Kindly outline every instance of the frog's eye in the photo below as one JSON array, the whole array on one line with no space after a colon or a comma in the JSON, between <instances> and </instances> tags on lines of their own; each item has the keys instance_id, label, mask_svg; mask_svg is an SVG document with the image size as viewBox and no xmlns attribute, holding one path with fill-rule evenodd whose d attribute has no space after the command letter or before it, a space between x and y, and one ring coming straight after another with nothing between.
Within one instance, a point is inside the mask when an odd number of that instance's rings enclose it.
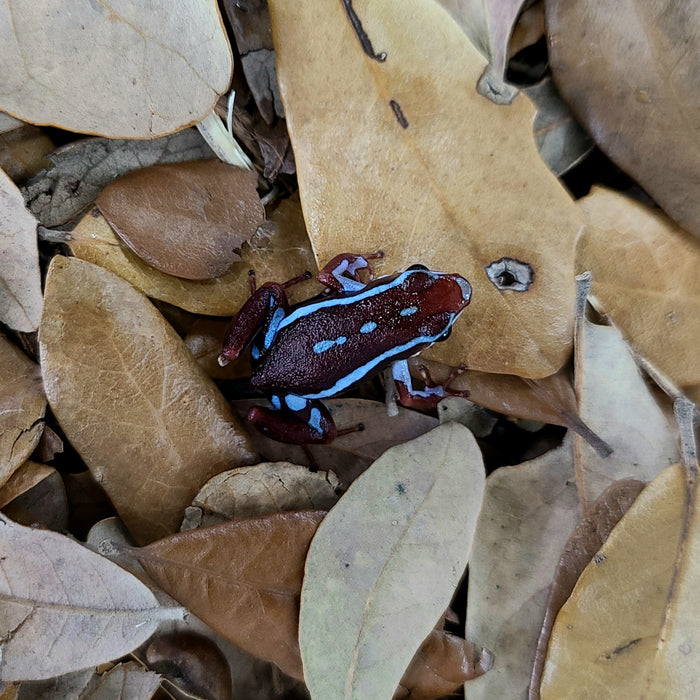
<instances>
[{"instance_id":1,"label":"frog's eye","mask_svg":"<svg viewBox=\"0 0 700 700\"><path fill-rule=\"evenodd\" d=\"M430 269L424 265L420 264L413 264L406 269L409 270L420 270L427 271Z\"/></svg>"}]
</instances>

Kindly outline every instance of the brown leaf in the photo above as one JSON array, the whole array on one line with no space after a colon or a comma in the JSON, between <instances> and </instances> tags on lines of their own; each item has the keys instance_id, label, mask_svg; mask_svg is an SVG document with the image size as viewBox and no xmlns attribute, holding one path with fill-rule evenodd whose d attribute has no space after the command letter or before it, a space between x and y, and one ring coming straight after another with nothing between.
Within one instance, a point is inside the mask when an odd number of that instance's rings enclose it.
<instances>
[{"instance_id":1,"label":"brown leaf","mask_svg":"<svg viewBox=\"0 0 700 700\"><path fill-rule=\"evenodd\" d=\"M216 526L189 531L168 537L138 550L135 555L146 571L161 588L221 634L249 653L275 663L286 673L296 678L303 678L297 636L300 592L305 560L310 541L325 513L318 510L276 514L244 520L233 520Z\"/></svg>"},{"instance_id":2,"label":"brown leaf","mask_svg":"<svg viewBox=\"0 0 700 700\"><path fill-rule=\"evenodd\" d=\"M207 160L153 166L131 172L108 186L96 200L97 206L115 231L130 249L155 268L171 275L192 280L217 278L228 271L233 262L241 259L238 252L243 242L249 240L264 220L265 213L256 190L257 176L249 171L239 169L217 160Z\"/></svg>"},{"instance_id":3,"label":"brown leaf","mask_svg":"<svg viewBox=\"0 0 700 700\"><path fill-rule=\"evenodd\" d=\"M556 617L559 611L569 597L581 573L604 543L613 529L646 485L644 482L631 479L626 479L615 482L605 490L595 502L586 516L579 522L566 544L554 576L541 632L539 636L528 696L532 700L539 698L539 687L551 632Z\"/></svg>"},{"instance_id":4,"label":"brown leaf","mask_svg":"<svg viewBox=\"0 0 700 700\"><path fill-rule=\"evenodd\" d=\"M42 420L46 407L46 400L41 382L39 367L28 359L25 355L2 335L0 335L0 486L4 483L19 466L25 462L36 446L41 436L43 428Z\"/></svg>"},{"instance_id":5,"label":"brown leaf","mask_svg":"<svg viewBox=\"0 0 700 700\"><path fill-rule=\"evenodd\" d=\"M45 385L51 406L64 432L104 488L137 541L146 542L177 530L185 507L207 479L224 469L254 461L246 439L222 396L196 364L179 337L141 294L121 279L103 269L77 259L58 257L51 262L46 284L46 306L39 337Z\"/></svg>"},{"instance_id":6,"label":"brown leaf","mask_svg":"<svg viewBox=\"0 0 700 700\"><path fill-rule=\"evenodd\" d=\"M85 138L61 147L50 155L51 167L37 174L23 189L28 208L45 227L57 227L70 221L92 204L102 189L112 181L138 168L144 168L155 164L195 160L212 157L212 152L195 127L166 136L150 140L126 140L102 138Z\"/></svg>"},{"instance_id":7,"label":"brown leaf","mask_svg":"<svg viewBox=\"0 0 700 700\"><path fill-rule=\"evenodd\" d=\"M446 631L434 629L423 643L412 660L401 681L399 688L394 696L394 700L408 699L413 700L433 700L453 694L463 683L481 675L484 671L478 665L478 656L475 645Z\"/></svg>"},{"instance_id":8,"label":"brown leaf","mask_svg":"<svg viewBox=\"0 0 700 700\"><path fill-rule=\"evenodd\" d=\"M23 125L19 127L0 134L0 167L15 183L23 183L42 169L49 166L48 154L56 148L51 139L43 129L30 125Z\"/></svg>"},{"instance_id":9,"label":"brown leaf","mask_svg":"<svg viewBox=\"0 0 700 700\"><path fill-rule=\"evenodd\" d=\"M167 3L157 3L147 7L139 4L113 7L100 4L82 4L67 12L60 11L60 5L47 0L24 6L1 5L0 10L0 92L2 109L29 122L56 125L65 129L114 137L150 138L178 130L201 120L212 108L218 96L227 89L232 71L232 58L220 16L215 4L201 0L180 6L177 12L171 12Z\"/></svg>"},{"instance_id":10,"label":"brown leaf","mask_svg":"<svg viewBox=\"0 0 700 700\"><path fill-rule=\"evenodd\" d=\"M700 198L697 184L700 177L700 161L697 135L700 128L700 68L698 64L700 9L695 3L674 3L667 0L628 0L618 3L546 0L546 10L550 66L560 91L601 148L615 162L641 184L672 218L696 236L700 236Z\"/></svg>"},{"instance_id":11,"label":"brown leaf","mask_svg":"<svg viewBox=\"0 0 700 700\"><path fill-rule=\"evenodd\" d=\"M28 461L23 464L14 472L0 489L0 509L4 508L6 505L22 494L27 492L40 482L56 472L54 468L33 462Z\"/></svg>"},{"instance_id":12,"label":"brown leaf","mask_svg":"<svg viewBox=\"0 0 700 700\"><path fill-rule=\"evenodd\" d=\"M289 199L282 202L272 216L273 224L258 231L250 244L244 244L241 261L234 264L228 274L213 280L186 280L162 273L144 262L121 243L104 218L95 210L96 216L90 213L84 217L73 232L72 252L78 257L101 266L117 274L148 295L195 313L219 316L233 316L249 297L248 271L254 268L259 285L267 281L284 281L298 275L303 271L317 269L305 230L299 202ZM291 287L289 296L292 303L308 297L319 290L318 282L310 281Z\"/></svg>"},{"instance_id":13,"label":"brown leaf","mask_svg":"<svg viewBox=\"0 0 700 700\"><path fill-rule=\"evenodd\" d=\"M700 244L662 213L612 191L597 187L578 203L586 219L586 226L578 243L576 265L579 272L590 270L593 276L592 291L598 309L609 316L636 350L680 386L700 385L700 354L696 351L700 328Z\"/></svg>"},{"instance_id":14,"label":"brown leaf","mask_svg":"<svg viewBox=\"0 0 700 700\"><path fill-rule=\"evenodd\" d=\"M42 308L42 300L36 232L37 223L33 216L25 209L22 195L16 186L4 172L0 171L0 322L18 331L29 332L37 330Z\"/></svg>"},{"instance_id":15,"label":"brown leaf","mask_svg":"<svg viewBox=\"0 0 700 700\"><path fill-rule=\"evenodd\" d=\"M123 655L148 639L161 620L181 616L179 608L164 609L143 583L108 560L88 550L73 540L53 532L23 527L0 515L0 609L0 676L5 680L42 679L95 665Z\"/></svg>"},{"instance_id":16,"label":"brown leaf","mask_svg":"<svg viewBox=\"0 0 700 700\"><path fill-rule=\"evenodd\" d=\"M61 476L55 469L51 473L18 496L3 509L6 515L20 524L27 526L41 526L48 529L60 532L66 531L68 526L68 507L65 489Z\"/></svg>"},{"instance_id":17,"label":"brown leaf","mask_svg":"<svg viewBox=\"0 0 700 700\"><path fill-rule=\"evenodd\" d=\"M448 15L431 0L328 3L323 0L295 3L273 0L270 5L280 87L293 146L307 225L319 262L324 263L343 250L383 251L387 254L377 267L384 274L419 262L434 270L460 273L473 285L473 302L454 327L450 340L430 348L428 356L450 365L535 378L554 374L570 355L573 321L573 252L582 219L571 199L542 161L532 138L533 105L521 94L505 109L483 98L474 88L486 63Z\"/></svg>"}]
</instances>

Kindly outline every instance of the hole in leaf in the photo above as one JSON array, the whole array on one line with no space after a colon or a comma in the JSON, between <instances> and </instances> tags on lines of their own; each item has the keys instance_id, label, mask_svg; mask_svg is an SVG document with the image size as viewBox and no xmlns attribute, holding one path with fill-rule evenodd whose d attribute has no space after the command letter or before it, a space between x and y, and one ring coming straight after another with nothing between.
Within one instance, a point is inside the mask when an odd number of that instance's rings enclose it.
<instances>
[{"instance_id":1,"label":"hole in leaf","mask_svg":"<svg viewBox=\"0 0 700 700\"><path fill-rule=\"evenodd\" d=\"M506 290L519 292L523 292L528 290L534 280L535 275L534 270L530 264L511 258L504 257L493 262L485 268L489 278L499 290Z\"/></svg>"}]
</instances>

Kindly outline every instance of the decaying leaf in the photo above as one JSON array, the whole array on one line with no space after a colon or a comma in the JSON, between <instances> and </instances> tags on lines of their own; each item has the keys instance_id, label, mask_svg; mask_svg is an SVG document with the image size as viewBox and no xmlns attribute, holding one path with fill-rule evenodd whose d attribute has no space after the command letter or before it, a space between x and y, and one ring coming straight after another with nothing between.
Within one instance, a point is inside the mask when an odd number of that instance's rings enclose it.
<instances>
[{"instance_id":1,"label":"decaying leaf","mask_svg":"<svg viewBox=\"0 0 700 700\"><path fill-rule=\"evenodd\" d=\"M473 302L454 327L451 339L430 349L429 356L454 366L463 363L476 370L536 377L551 375L564 364L571 348L573 298L573 246L582 222L573 202L541 160L532 135L533 106L521 94L505 109L481 97L474 88L486 63L448 14L431 0L328 3L320 0L294 4L273 0L270 5L280 87L294 151L307 226L319 261L324 263L343 250L383 251L387 254L377 267L381 273L420 263L432 269L463 274L473 286Z\"/></svg>"},{"instance_id":2,"label":"decaying leaf","mask_svg":"<svg viewBox=\"0 0 700 700\"><path fill-rule=\"evenodd\" d=\"M168 3L156 2L146 6L136 3L90 3L77 5L68 13L58 0L44 0L29 5L13 2L4 4L0 10L0 62L3 66L0 87L2 109L28 122L54 125L70 130L113 137L151 138L175 131L201 120L213 107L219 95L227 89L232 71L232 57L216 5L202 0L189 0L174 12Z\"/></svg>"},{"instance_id":3,"label":"decaying leaf","mask_svg":"<svg viewBox=\"0 0 700 700\"><path fill-rule=\"evenodd\" d=\"M700 520L697 499L697 481L679 464L667 468L642 492L582 574L568 601L563 606L554 624L540 690L543 700L563 698L571 687L586 688L584 697L671 698L689 698L697 696L700 680L697 656L700 648L700 600L698 582L700 578Z\"/></svg>"},{"instance_id":4,"label":"decaying leaf","mask_svg":"<svg viewBox=\"0 0 700 700\"><path fill-rule=\"evenodd\" d=\"M241 252L242 260L233 264L230 271L221 277L211 280L186 280L162 273L144 262L120 242L105 219L98 213L90 213L84 217L73 232L72 252L78 257L101 266L117 274L148 295L195 313L224 316L231 316L239 310L250 294L247 271L254 268L259 285L266 281L285 281L307 270L316 269L298 201L285 200L272 215L273 227L258 232L249 245L245 243ZM289 288L290 301L296 302L319 289L319 285L310 280Z\"/></svg>"},{"instance_id":5,"label":"decaying leaf","mask_svg":"<svg viewBox=\"0 0 700 700\"><path fill-rule=\"evenodd\" d=\"M22 195L16 186L5 173L0 170L0 322L16 330L26 332L35 331L38 326L42 308L42 298L36 232L37 223L33 216L25 209Z\"/></svg>"},{"instance_id":6,"label":"decaying leaf","mask_svg":"<svg viewBox=\"0 0 700 700\"><path fill-rule=\"evenodd\" d=\"M700 22L700 8L694 4L678 4L664 0L628 0L612 5L603 1L577 2L546 0L546 11L550 65L559 90L604 152L622 168L639 182L672 218L696 236L700 236L700 198L698 194L700 163L697 134L700 127L700 66L697 60L700 44L697 28Z\"/></svg>"},{"instance_id":7,"label":"decaying leaf","mask_svg":"<svg viewBox=\"0 0 700 700\"><path fill-rule=\"evenodd\" d=\"M43 430L42 420L46 407L46 399L42 385L39 367L28 358L2 335L0 335L0 486L5 483L15 470L27 460L39 441Z\"/></svg>"},{"instance_id":8,"label":"decaying leaf","mask_svg":"<svg viewBox=\"0 0 700 700\"><path fill-rule=\"evenodd\" d=\"M254 456L242 431L221 394L197 366L184 344L143 295L117 276L101 268L78 259L57 257L52 260L46 283L46 306L39 335L44 384L54 413L66 435L109 496L137 541L143 543L177 530L185 508L206 480L220 471L253 461Z\"/></svg>"},{"instance_id":9,"label":"decaying leaf","mask_svg":"<svg viewBox=\"0 0 700 700\"><path fill-rule=\"evenodd\" d=\"M321 511L304 511L275 514L243 520L233 520L208 528L202 528L167 537L137 551L135 555L146 571L161 588L221 634L249 653L275 663L286 673L299 679L302 675L297 638L299 599L304 563L310 541L325 513Z\"/></svg>"},{"instance_id":10,"label":"decaying leaf","mask_svg":"<svg viewBox=\"0 0 700 700\"><path fill-rule=\"evenodd\" d=\"M494 664L487 674L469 682L466 691L470 700L524 697L527 692L537 639L546 607L550 584L565 542L581 516L575 483L572 438L567 437L561 447L533 460L516 466L500 468L487 477L483 505L477 526L469 568L469 591L466 624L466 638L494 653Z\"/></svg>"},{"instance_id":11,"label":"decaying leaf","mask_svg":"<svg viewBox=\"0 0 700 700\"><path fill-rule=\"evenodd\" d=\"M146 140L130 140L99 138L86 138L63 146L49 156L52 166L33 177L23 189L28 208L45 227L57 227L69 222L90 206L104 187L117 178L139 168L143 168L159 163L179 162L209 158L214 154L194 127L164 137Z\"/></svg>"},{"instance_id":12,"label":"decaying leaf","mask_svg":"<svg viewBox=\"0 0 700 700\"><path fill-rule=\"evenodd\" d=\"M304 510L330 510L337 501L344 489L333 472L311 472L308 467L284 462L269 462L222 472L210 479L201 489L185 513L182 530L218 524L227 520L262 516L271 513Z\"/></svg>"},{"instance_id":13,"label":"decaying leaf","mask_svg":"<svg viewBox=\"0 0 700 700\"><path fill-rule=\"evenodd\" d=\"M469 558L473 533L481 503L484 478L482 456L472 434L462 426L452 422L387 452L356 480L318 528L307 557L302 593L299 638L304 666L304 679L313 697L332 699L339 698L391 698L412 658L446 608Z\"/></svg>"},{"instance_id":14,"label":"decaying leaf","mask_svg":"<svg viewBox=\"0 0 700 700\"><path fill-rule=\"evenodd\" d=\"M264 220L265 212L256 190L257 177L255 173L237 168L217 160L204 160L182 163L157 165L131 172L108 186L97 198L96 204L111 226L132 251L155 268L168 274L192 280L217 278L227 272L233 262L242 259L238 252L243 242L249 240Z\"/></svg>"},{"instance_id":15,"label":"decaying leaf","mask_svg":"<svg viewBox=\"0 0 700 700\"><path fill-rule=\"evenodd\" d=\"M613 326L596 325L585 318L585 300L589 282L580 279L575 352L576 384L581 418L613 451L606 456L599 453L581 437L576 436L577 481L584 510L588 508L612 482L628 477L649 482L665 467L677 461L679 456L675 435L666 417L644 381L634 360L619 331Z\"/></svg>"},{"instance_id":16,"label":"decaying leaf","mask_svg":"<svg viewBox=\"0 0 700 700\"><path fill-rule=\"evenodd\" d=\"M146 640L155 630L160 620L182 616L178 608L163 609L148 588L137 579L108 560L84 548L75 541L56 533L23 527L0 515L0 544L3 555L0 561L0 605L3 611L0 617L0 676L5 681L41 679L92 666L124 655Z\"/></svg>"},{"instance_id":17,"label":"decaying leaf","mask_svg":"<svg viewBox=\"0 0 700 700\"><path fill-rule=\"evenodd\" d=\"M612 191L598 188L578 202L586 220L586 226L578 243L576 265L579 272L590 270L593 276L592 292L595 306L610 317L637 351L680 386L700 385L700 354L696 351L700 330L700 244L662 213Z\"/></svg>"},{"instance_id":18,"label":"decaying leaf","mask_svg":"<svg viewBox=\"0 0 700 700\"><path fill-rule=\"evenodd\" d=\"M552 627L559 611L570 595L581 573L607 539L611 531L635 500L646 484L638 480L626 479L615 482L605 490L592 506L587 514L578 524L567 542L560 559L552 584L544 620L538 641L536 655L530 682L529 695L530 700L537 700L539 696L539 687Z\"/></svg>"}]
</instances>

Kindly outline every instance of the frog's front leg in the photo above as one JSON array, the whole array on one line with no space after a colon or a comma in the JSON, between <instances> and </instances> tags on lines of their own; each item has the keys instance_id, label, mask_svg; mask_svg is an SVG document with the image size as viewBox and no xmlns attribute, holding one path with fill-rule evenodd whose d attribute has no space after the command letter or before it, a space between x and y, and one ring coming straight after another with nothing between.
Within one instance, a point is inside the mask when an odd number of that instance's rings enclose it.
<instances>
[{"instance_id":1,"label":"frog's front leg","mask_svg":"<svg viewBox=\"0 0 700 700\"><path fill-rule=\"evenodd\" d=\"M470 392L449 389L449 385L454 378L466 370L462 366L452 373L444 385L434 383L427 370L423 367L423 374L425 382L425 389L421 390L414 389L408 363L405 359L392 363L392 375L397 389L399 402L404 406L423 410L430 410L435 408L441 399L447 396L468 396Z\"/></svg>"},{"instance_id":2,"label":"frog's front leg","mask_svg":"<svg viewBox=\"0 0 700 700\"><path fill-rule=\"evenodd\" d=\"M367 270L369 274L369 279L373 279L373 271L369 260L383 258L384 254L381 250L377 252L363 255L357 254L341 254L334 257L318 272L317 279L327 287L335 291L350 292L358 291L364 288L365 284L360 279L359 270Z\"/></svg>"},{"instance_id":3,"label":"frog's front leg","mask_svg":"<svg viewBox=\"0 0 700 700\"><path fill-rule=\"evenodd\" d=\"M247 418L260 432L277 441L297 444L327 444L333 441L339 433L331 414L321 401L308 399L292 394L271 397L272 409L256 406L249 410Z\"/></svg>"}]
</instances>

